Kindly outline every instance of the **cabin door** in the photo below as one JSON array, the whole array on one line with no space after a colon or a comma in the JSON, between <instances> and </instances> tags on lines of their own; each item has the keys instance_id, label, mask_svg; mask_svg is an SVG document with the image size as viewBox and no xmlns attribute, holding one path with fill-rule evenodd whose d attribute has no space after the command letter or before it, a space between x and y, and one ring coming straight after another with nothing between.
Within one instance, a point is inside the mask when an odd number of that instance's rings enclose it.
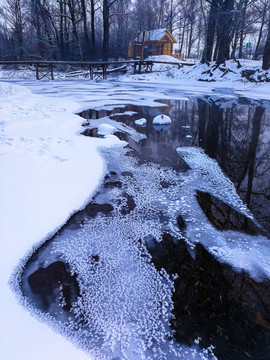
<instances>
[{"instance_id":1,"label":"cabin door","mask_svg":"<svg viewBox=\"0 0 270 360\"><path fill-rule=\"evenodd\" d=\"M165 43L162 43L162 49L161 54L164 55L171 55L171 44L167 42L168 43L163 42Z\"/></svg>"}]
</instances>

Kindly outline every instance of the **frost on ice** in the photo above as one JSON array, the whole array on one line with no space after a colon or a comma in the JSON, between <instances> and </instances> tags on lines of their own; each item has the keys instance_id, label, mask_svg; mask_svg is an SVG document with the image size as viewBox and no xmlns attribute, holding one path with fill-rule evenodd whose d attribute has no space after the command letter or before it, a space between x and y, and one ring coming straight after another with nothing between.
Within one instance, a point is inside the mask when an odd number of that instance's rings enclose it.
<instances>
[{"instance_id":1,"label":"frost on ice","mask_svg":"<svg viewBox=\"0 0 270 360\"><path fill-rule=\"evenodd\" d=\"M196 183L196 189L199 190L209 192L216 197L242 214L252 219L255 219L249 210L238 196L234 185L224 174L216 161L208 157L201 148L187 147L179 147L177 150L178 153L192 169L193 175L193 182Z\"/></svg>"},{"instance_id":2,"label":"frost on ice","mask_svg":"<svg viewBox=\"0 0 270 360\"><path fill-rule=\"evenodd\" d=\"M179 155L189 165L190 169L186 174L182 175L182 187L179 194L180 206L180 212L186 223L187 227L185 232L186 240L192 252L195 248L196 243L200 243L218 260L229 264L238 271L246 271L254 279L259 281L270 276L270 265L269 258L270 254L268 237L260 235L254 236L236 231L218 231L208 220L197 201L197 191L208 193L230 206L234 210L250 219L259 229L261 228L257 221L237 194L233 184L223 173L216 161L208 157L201 148L188 147L184 148L178 147L177 151Z\"/></svg>"},{"instance_id":3,"label":"frost on ice","mask_svg":"<svg viewBox=\"0 0 270 360\"><path fill-rule=\"evenodd\" d=\"M146 245L151 240L162 241L163 232L169 231L176 239L182 236L176 221L180 203L178 199L181 188L177 181L177 175L173 170L163 168L153 164L139 164L135 158L125 156L117 148L101 151L108 164L113 164L113 171L109 172L108 186L104 185L107 192L105 198L103 192L97 194L95 201L101 202L108 201L114 209L109 217L99 214L92 218L84 218L80 220L78 226L72 225L62 230L46 248L41 250L38 258L39 266L47 266L56 261L61 261L69 265L72 274L76 274L81 294L73 304L70 313L61 310L62 300L51 304L47 321L96 359L150 359L166 360L171 359L214 359L211 350L201 351L196 344L191 348L175 343L170 325L172 302L173 283L164 270L157 271L151 261ZM29 296L27 305L34 313L43 315L42 311L37 309ZM34 261L33 268L24 272L25 279L38 267ZM132 197L134 205L129 208L128 201ZM166 182L167 187L161 186ZM115 188L111 184L118 184Z\"/></svg>"}]
</instances>

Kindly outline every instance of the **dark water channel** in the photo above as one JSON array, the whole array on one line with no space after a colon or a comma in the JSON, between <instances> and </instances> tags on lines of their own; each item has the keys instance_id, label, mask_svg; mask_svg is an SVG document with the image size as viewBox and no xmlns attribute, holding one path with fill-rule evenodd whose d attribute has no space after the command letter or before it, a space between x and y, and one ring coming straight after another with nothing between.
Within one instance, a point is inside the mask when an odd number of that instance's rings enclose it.
<instances>
[{"instance_id":1,"label":"dark water channel","mask_svg":"<svg viewBox=\"0 0 270 360\"><path fill-rule=\"evenodd\" d=\"M114 329L113 321L124 305L127 318L132 318L135 311L148 312L148 318L152 318L161 309L159 304L163 301L170 302L166 294L175 273L192 280L188 283L175 282L175 293L173 298L174 318L170 325L175 329L177 339L191 344L198 335L202 338L202 345L207 346L213 343L216 347L215 352L220 359L267 359L270 353L269 323L265 318L269 303L262 300L261 285L265 294L270 291L266 283L259 284L258 296L249 307L258 307L257 311L267 324L262 336L254 335L259 325L248 325L243 329L245 312L242 307L238 309L241 314L239 328L235 333L229 322L237 315L231 310L232 304L222 302L221 296L227 297L230 287L218 289L215 294L207 295L208 288L218 288L224 280L224 270L204 249L196 248L199 264L190 255L184 241L186 223L181 214L181 206L178 201L182 180L189 167L176 151L178 147L201 147L210 158L216 159L222 170L233 182L240 197L259 222L254 222L216 198L213 194L197 191L197 201L210 223L218 230L231 230L253 235L266 234L270 231L270 107L268 103L239 98L226 98L204 97L181 101L160 100L157 107L128 105L111 110L101 109L90 109L79 114L85 119L83 135L98 136L98 121L113 120L116 130L115 135L129 143L121 156L114 150L102 151L108 165L108 171L103 184L94 198L83 210L74 215L56 235L36 250L25 263L19 280L22 293L27 300L29 306L47 314L49 321L59 323L69 330L66 335L92 354L98 356L94 349L105 346L104 354L112 359L118 359L119 350L107 350L105 332L99 324L102 312L102 326ZM161 272L160 278L150 285L156 290L145 298L147 292L140 277L142 273L150 276L154 270L145 267L150 262ZM170 125L153 126L152 119L161 113L169 116L172 121ZM160 355L154 347L149 345L149 358L165 359L166 355ZM135 125L134 121L144 117L148 121L145 127ZM138 141L129 129L134 129L145 137ZM244 293L243 278L233 286ZM158 315L153 328L162 327L161 315ZM145 325L146 320L138 315L137 321L148 329L150 325ZM239 276L226 267L226 272L235 279ZM195 297L201 308L189 306ZM219 274L211 280L211 274L206 278L208 270ZM158 305L151 314L150 304L156 301ZM128 244L123 251L122 244L127 238ZM112 308L104 310L107 300ZM158 343L158 337L153 336L152 343ZM127 131L117 124L128 125ZM107 281L107 288L103 288L100 284ZM119 330L118 337L123 337L125 333ZM207 325L207 318L213 322L212 326ZM258 285L250 279L253 289ZM143 339L145 331L138 332ZM246 338L252 335L254 343ZM207 262L208 269L201 273ZM183 288L187 298L183 301ZM167 311L163 318L171 317ZM181 302L176 296L181 293ZM169 274L164 276L162 268ZM89 314L85 307L92 309ZM248 289L246 297L251 297ZM231 331L234 339L230 338ZM199 285L200 289L194 290Z\"/></svg>"}]
</instances>

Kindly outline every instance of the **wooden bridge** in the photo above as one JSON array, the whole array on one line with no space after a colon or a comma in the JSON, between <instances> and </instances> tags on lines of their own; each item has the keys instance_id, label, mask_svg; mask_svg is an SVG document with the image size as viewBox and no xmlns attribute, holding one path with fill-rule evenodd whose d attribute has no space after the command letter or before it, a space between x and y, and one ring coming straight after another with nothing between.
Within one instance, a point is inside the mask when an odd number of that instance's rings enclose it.
<instances>
[{"instance_id":1,"label":"wooden bridge","mask_svg":"<svg viewBox=\"0 0 270 360\"><path fill-rule=\"evenodd\" d=\"M68 66L80 69L77 71L73 71L65 76L69 77L81 75L86 76L93 80L94 76L107 79L108 74L119 71L124 71L128 65L132 65L135 73L140 73L143 71L152 71L154 64L165 64L180 67L184 65L193 65L193 63L157 61L147 60L134 60L112 61L89 62L67 61L41 61L35 60L31 61L29 60L23 61L0 61L0 65L22 67L22 70L30 70L34 72L37 80L40 80L44 78L54 80L54 71L57 66Z\"/></svg>"}]
</instances>

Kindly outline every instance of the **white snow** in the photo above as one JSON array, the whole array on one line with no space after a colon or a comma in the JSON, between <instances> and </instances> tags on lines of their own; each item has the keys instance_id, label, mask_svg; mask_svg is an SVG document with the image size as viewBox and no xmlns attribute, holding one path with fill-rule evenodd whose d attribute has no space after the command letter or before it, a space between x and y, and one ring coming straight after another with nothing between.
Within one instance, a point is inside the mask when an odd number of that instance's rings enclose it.
<instances>
[{"instance_id":1,"label":"white snow","mask_svg":"<svg viewBox=\"0 0 270 360\"><path fill-rule=\"evenodd\" d=\"M165 34L167 29L166 28L162 28L162 29L149 30L145 31L145 41L156 41L161 39ZM141 32L139 37L139 41L142 41L143 39L143 32ZM137 39L136 37L135 42Z\"/></svg>"},{"instance_id":2,"label":"white snow","mask_svg":"<svg viewBox=\"0 0 270 360\"><path fill-rule=\"evenodd\" d=\"M232 60L226 61L226 65L231 71L225 74L218 69L214 71L210 81L199 81L207 78L201 73L208 70L208 66L197 61L195 65L189 66L185 65L179 69L175 66L162 64L154 64L152 73L143 74L137 74L133 75L132 68L129 74L122 75L120 80L128 83L132 80L133 85L137 81L146 86L156 85L157 90L162 86L196 94L209 94L214 91L216 95L224 96L224 90L235 91L236 94L256 99L270 99L270 82L261 83L251 82L241 76L241 72L247 69L256 70L260 70L262 66L262 61L256 61L252 60L240 59L242 67L238 68L236 62ZM173 62L180 61L171 56L165 55L161 56L150 57L149 59ZM183 64L192 62L186 61L182 61ZM214 66L214 62L210 65Z\"/></svg>"},{"instance_id":3,"label":"white snow","mask_svg":"<svg viewBox=\"0 0 270 360\"><path fill-rule=\"evenodd\" d=\"M162 114L157 116L153 119L153 124L156 125L166 125L171 124L171 120L170 117L169 117L165 115Z\"/></svg>"},{"instance_id":4,"label":"white snow","mask_svg":"<svg viewBox=\"0 0 270 360\"><path fill-rule=\"evenodd\" d=\"M134 123L138 126L145 126L147 124L147 120L144 118L140 118L142 119L135 120Z\"/></svg>"},{"instance_id":5,"label":"white snow","mask_svg":"<svg viewBox=\"0 0 270 360\"><path fill-rule=\"evenodd\" d=\"M0 185L0 197L1 259L0 266L1 302L0 306L1 316L1 353L5 355L5 359L10 360L39 358L44 360L49 358L70 359L87 359L86 355L81 351L76 349L66 340L61 336L56 334L44 324L38 324L36 319L32 318L17 302L8 284L9 279L19 259L25 257L32 247L60 227L70 216L73 212L81 208L93 195L103 176L105 169L103 161L97 151L97 147L101 145L100 140L96 139L91 140L76 134L81 125L81 119L72 113L79 105L69 100L65 101L31 94L26 88L0 82L0 116L1 120L0 145L0 166L1 170ZM102 145L107 145L119 144L117 138L102 141Z\"/></svg>"},{"instance_id":6,"label":"white snow","mask_svg":"<svg viewBox=\"0 0 270 360\"><path fill-rule=\"evenodd\" d=\"M116 129L116 128L108 124L100 124L98 127L98 135L103 136L109 135L113 135L115 133Z\"/></svg>"}]
</instances>

